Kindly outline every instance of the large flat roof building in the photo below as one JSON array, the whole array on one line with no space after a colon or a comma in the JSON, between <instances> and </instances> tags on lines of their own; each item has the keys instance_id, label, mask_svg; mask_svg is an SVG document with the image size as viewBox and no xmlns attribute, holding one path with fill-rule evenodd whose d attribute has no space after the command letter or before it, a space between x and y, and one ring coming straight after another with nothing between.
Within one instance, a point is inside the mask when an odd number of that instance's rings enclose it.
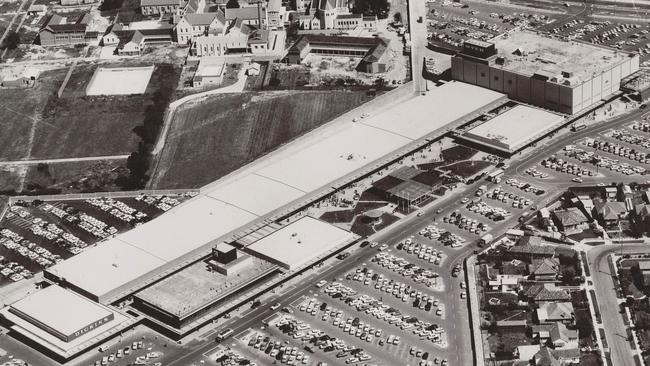
<instances>
[{"instance_id":1,"label":"large flat roof building","mask_svg":"<svg viewBox=\"0 0 650 366\"><path fill-rule=\"evenodd\" d=\"M507 153L512 153L523 147L528 143L532 142L546 133L558 127L565 120L563 116L543 110L523 105L517 105L512 108L475 127L463 134L463 138Z\"/></svg>"},{"instance_id":2,"label":"large flat roof building","mask_svg":"<svg viewBox=\"0 0 650 366\"><path fill-rule=\"evenodd\" d=\"M104 304L118 300L208 255L215 244L229 240L246 229L289 214L312 202L315 197L323 197L355 178L376 169L418 146L423 146L428 139L438 136L505 101L505 95L490 90L463 83L451 82L432 90L424 96L418 96L355 123L337 124L307 135L275 152L272 156L263 158L233 174L202 188L199 195L168 212L127 232L108 239L67 260L44 270L46 277Z\"/></svg>"},{"instance_id":3,"label":"large flat roof building","mask_svg":"<svg viewBox=\"0 0 650 366\"><path fill-rule=\"evenodd\" d=\"M102 305L96 303L78 294L55 285L51 285L28 296L0 310L0 315L12 324L12 330L26 337L45 348L61 359L67 359L91 347L98 342L113 335L134 323L133 319Z\"/></svg>"},{"instance_id":4,"label":"large flat roof building","mask_svg":"<svg viewBox=\"0 0 650 366\"><path fill-rule=\"evenodd\" d=\"M528 31L515 30L495 38L490 42L466 41L461 52L452 58L452 78L458 80L505 93L513 99L566 114L574 114L585 109L601 100L606 99L619 90L622 79L639 70L639 59L637 55L575 41L569 42L547 37Z\"/></svg>"}]
</instances>

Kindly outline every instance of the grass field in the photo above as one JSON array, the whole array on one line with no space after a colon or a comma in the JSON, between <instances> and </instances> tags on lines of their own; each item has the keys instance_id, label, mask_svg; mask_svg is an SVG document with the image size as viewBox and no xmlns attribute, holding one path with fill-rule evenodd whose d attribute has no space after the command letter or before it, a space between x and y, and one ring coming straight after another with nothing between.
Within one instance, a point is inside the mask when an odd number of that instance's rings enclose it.
<instances>
[{"instance_id":1,"label":"grass field","mask_svg":"<svg viewBox=\"0 0 650 366\"><path fill-rule=\"evenodd\" d=\"M152 188L190 188L202 186L235 170L300 135L363 103L368 99L365 92L328 91L318 92L288 92L227 94L213 96L206 100L179 108L169 132L166 145L162 152L157 170L152 176Z\"/></svg>"},{"instance_id":2,"label":"grass field","mask_svg":"<svg viewBox=\"0 0 650 366\"><path fill-rule=\"evenodd\" d=\"M140 138L133 132L134 128L142 124L148 107L152 104L152 97L163 84L178 80L179 69L175 68L173 72L161 70L157 65L145 94L124 96L103 96L81 97L77 95L85 88L84 77L70 78L74 82L70 94L64 93L64 98L53 97L49 99L42 116L45 123L39 123L35 135L32 158L57 158L86 157L129 154L135 149ZM77 71L86 77L90 71L87 67Z\"/></svg>"},{"instance_id":3,"label":"grass field","mask_svg":"<svg viewBox=\"0 0 650 366\"><path fill-rule=\"evenodd\" d=\"M0 127L2 131L0 135L0 160L7 161L23 159L27 157L30 149L30 134L34 124L41 120L41 113L48 100L55 92L65 76L66 70L58 70L45 72L40 75L39 80L33 88L25 89L0 89Z\"/></svg>"},{"instance_id":4,"label":"grass field","mask_svg":"<svg viewBox=\"0 0 650 366\"><path fill-rule=\"evenodd\" d=\"M177 79L179 70L175 68L173 72L157 66L145 94L134 96L109 96L86 97L82 96L88 78L94 70L94 66L81 66L74 72L62 98L57 98L55 94L67 73L67 69L59 69L42 73L34 87L27 89L1 89L0 94L0 161L7 161L42 158L47 159L129 154L136 148L139 139L132 129L142 123L147 108L151 103L152 97L160 87Z\"/></svg>"},{"instance_id":5,"label":"grass field","mask_svg":"<svg viewBox=\"0 0 650 366\"><path fill-rule=\"evenodd\" d=\"M62 193L106 191L116 191L121 189L116 184L117 178L121 175L125 176L128 172L125 167L127 160L92 161L69 162L34 165L30 165L25 178L25 190L36 190L45 188L57 190Z\"/></svg>"}]
</instances>

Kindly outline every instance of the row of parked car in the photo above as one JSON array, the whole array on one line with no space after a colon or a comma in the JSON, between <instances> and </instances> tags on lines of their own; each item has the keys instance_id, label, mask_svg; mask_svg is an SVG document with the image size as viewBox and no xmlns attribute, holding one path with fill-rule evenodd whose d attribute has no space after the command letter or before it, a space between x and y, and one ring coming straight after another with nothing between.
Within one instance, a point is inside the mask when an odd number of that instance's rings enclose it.
<instances>
[{"instance_id":1,"label":"row of parked car","mask_svg":"<svg viewBox=\"0 0 650 366\"><path fill-rule=\"evenodd\" d=\"M365 294L363 294L352 299L351 301L348 300L344 301L357 310L357 311L364 312L399 328L402 330L408 329L421 338L424 330L428 336L424 337L436 345L442 342L445 333L444 329L433 323L421 320L414 316L412 316L391 307L380 300ZM327 287L325 292L333 296L339 288L350 288L340 283L334 282ZM393 344L399 344L401 340L399 336L395 336L391 339ZM439 316L444 316L444 310L441 311ZM338 299L344 299L339 296ZM390 336L387 341L388 342L391 338Z\"/></svg>"},{"instance_id":2,"label":"row of parked car","mask_svg":"<svg viewBox=\"0 0 650 366\"><path fill-rule=\"evenodd\" d=\"M410 239L408 244L406 244L406 240L401 242L397 244L396 249L405 251L409 254L416 256L422 260L439 266L446 256L443 252L437 250L431 246L421 243L416 242L412 238L408 238ZM426 235L421 233L424 231L420 231L420 235Z\"/></svg>"},{"instance_id":3,"label":"row of parked car","mask_svg":"<svg viewBox=\"0 0 650 366\"><path fill-rule=\"evenodd\" d=\"M548 157L550 158L542 160L540 164L544 167L555 170L559 172L565 173L570 175L574 175L578 177L583 176L594 176L595 172L580 165L575 163L570 162L555 156Z\"/></svg>"},{"instance_id":4,"label":"row of parked car","mask_svg":"<svg viewBox=\"0 0 650 366\"><path fill-rule=\"evenodd\" d=\"M386 278L381 274L374 273L372 270L368 270L365 266L361 268L357 268L355 272L347 274L345 279L358 281L369 287L374 287L375 290L391 295L403 302L413 302L413 306L428 312L439 306L439 301L432 296L417 290L413 287L402 282Z\"/></svg>"},{"instance_id":5,"label":"row of parked car","mask_svg":"<svg viewBox=\"0 0 650 366\"><path fill-rule=\"evenodd\" d=\"M372 262L378 263L377 264L405 277L409 278L416 283L421 283L431 288L436 288L438 284L437 278L440 276L434 272L411 263L404 258L385 252L380 252L372 258Z\"/></svg>"},{"instance_id":6,"label":"row of parked car","mask_svg":"<svg viewBox=\"0 0 650 366\"><path fill-rule=\"evenodd\" d=\"M270 337L260 333L252 335L247 344L247 345L268 355L281 363L290 365L303 364L308 364L310 357L303 352L298 350L298 347L285 344L279 340L275 340ZM254 365L256 363L250 363L250 365ZM313 334L317 335L318 333Z\"/></svg>"},{"instance_id":7,"label":"row of parked car","mask_svg":"<svg viewBox=\"0 0 650 366\"><path fill-rule=\"evenodd\" d=\"M564 155L576 159L584 163L588 163L627 175L641 174L641 173L645 172L645 169L625 162L621 162L617 159L613 159L602 155L599 155L591 151L586 151L580 148L575 147L571 147L567 150L565 147Z\"/></svg>"},{"instance_id":8,"label":"row of parked car","mask_svg":"<svg viewBox=\"0 0 650 366\"><path fill-rule=\"evenodd\" d=\"M88 199L85 202L92 206L97 208L126 223L130 223L143 222L147 219L148 215L129 206L124 202L115 200L111 198L94 198Z\"/></svg>"}]
</instances>

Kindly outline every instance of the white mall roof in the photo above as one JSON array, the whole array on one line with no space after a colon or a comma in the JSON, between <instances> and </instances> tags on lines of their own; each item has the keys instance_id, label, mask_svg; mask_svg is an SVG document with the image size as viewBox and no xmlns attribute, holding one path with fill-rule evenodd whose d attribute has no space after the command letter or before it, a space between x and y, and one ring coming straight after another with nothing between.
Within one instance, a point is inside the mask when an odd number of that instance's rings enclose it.
<instances>
[{"instance_id":1,"label":"white mall roof","mask_svg":"<svg viewBox=\"0 0 650 366\"><path fill-rule=\"evenodd\" d=\"M127 317L119 312L111 310L54 285L26 297L22 300L0 310L0 315L8 320L13 324L12 329L64 358L68 358L125 329L130 325L137 321L137 319ZM45 324L58 327L62 332L84 323L92 323L95 317L108 311L115 317L111 321L104 323L91 329L70 341L66 342L49 333L40 327L10 312L9 308L20 306Z\"/></svg>"},{"instance_id":2,"label":"white mall roof","mask_svg":"<svg viewBox=\"0 0 650 366\"><path fill-rule=\"evenodd\" d=\"M28 316L34 320L64 335L70 335L86 326L111 315L113 312L73 292L64 289L55 285L53 285L32 294L10 305L14 309Z\"/></svg>"},{"instance_id":3,"label":"white mall roof","mask_svg":"<svg viewBox=\"0 0 650 366\"><path fill-rule=\"evenodd\" d=\"M516 105L515 107L468 131L464 136L469 139L474 139L478 142L503 150L514 151L548 131L555 127L564 120L564 117L544 110L523 105Z\"/></svg>"},{"instance_id":4,"label":"white mall roof","mask_svg":"<svg viewBox=\"0 0 650 366\"><path fill-rule=\"evenodd\" d=\"M348 243L356 238L355 234L314 218L306 216L267 236L246 247L246 248L267 258L288 269L296 269L335 248L343 244Z\"/></svg>"},{"instance_id":5,"label":"white mall roof","mask_svg":"<svg viewBox=\"0 0 650 366\"><path fill-rule=\"evenodd\" d=\"M366 166L476 110L505 98L503 94L475 86L458 82L449 82L428 92L425 96L417 96L388 110L370 116L356 123L337 123L320 128L282 147L272 154L261 158L236 172L202 188L200 195L147 223L87 250L74 257L45 270L96 296L103 302L113 300L124 291L138 288L155 273L171 267L193 252L208 249L213 243L222 241L252 222L321 188L330 186L337 180Z\"/></svg>"}]
</instances>

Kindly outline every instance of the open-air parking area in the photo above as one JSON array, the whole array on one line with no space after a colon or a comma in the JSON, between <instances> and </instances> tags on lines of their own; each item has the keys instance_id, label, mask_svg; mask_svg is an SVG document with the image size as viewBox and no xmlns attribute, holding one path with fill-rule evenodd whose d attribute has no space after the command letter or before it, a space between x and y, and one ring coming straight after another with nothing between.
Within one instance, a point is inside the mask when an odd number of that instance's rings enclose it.
<instances>
[{"instance_id":1,"label":"open-air parking area","mask_svg":"<svg viewBox=\"0 0 650 366\"><path fill-rule=\"evenodd\" d=\"M638 52L642 58L646 58L650 51L650 40L648 37L649 31L646 25L634 23L625 23L614 22L610 20L586 19L581 19L575 18L569 21L553 24L552 28L548 29L549 33L568 40L581 40L596 44L632 52Z\"/></svg>"},{"instance_id":2,"label":"open-air parking area","mask_svg":"<svg viewBox=\"0 0 650 366\"><path fill-rule=\"evenodd\" d=\"M140 195L135 197L118 199L102 197L81 200L17 202L10 206L0 226L0 286L30 278L36 273L81 252L90 245L117 233L128 230L157 216L182 202L193 194L185 195L159 196Z\"/></svg>"},{"instance_id":3,"label":"open-air parking area","mask_svg":"<svg viewBox=\"0 0 650 366\"><path fill-rule=\"evenodd\" d=\"M531 26L535 27L546 24L552 20L548 15L530 11L524 12L484 3L474 2L455 2L448 0L427 1L428 17L428 38L431 43L448 48L460 48L464 40L471 39L486 41L499 34L504 33L516 27Z\"/></svg>"}]
</instances>

